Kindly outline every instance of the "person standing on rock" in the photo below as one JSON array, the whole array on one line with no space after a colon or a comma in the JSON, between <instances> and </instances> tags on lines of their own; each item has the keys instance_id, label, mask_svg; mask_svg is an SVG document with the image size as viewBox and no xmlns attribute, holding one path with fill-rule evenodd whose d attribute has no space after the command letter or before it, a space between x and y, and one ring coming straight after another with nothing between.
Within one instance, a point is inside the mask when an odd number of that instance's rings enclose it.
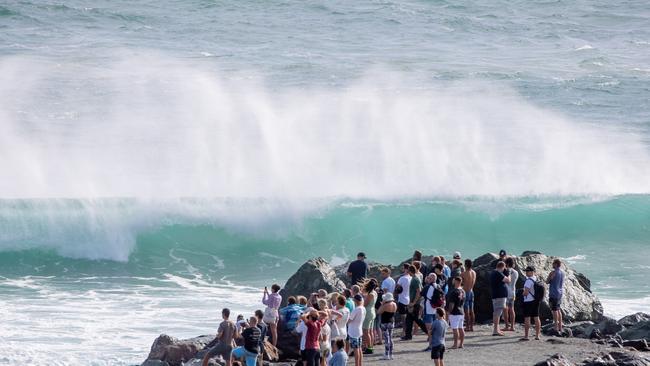
<instances>
[{"instance_id":1,"label":"person standing on rock","mask_svg":"<svg viewBox=\"0 0 650 366\"><path fill-rule=\"evenodd\" d=\"M554 259L553 264L553 270L549 275L546 282L549 284L549 303L553 315L553 319L556 331L561 334L563 330L563 322L561 308L563 293L563 286L565 275L561 268L562 263L560 259Z\"/></svg>"},{"instance_id":2,"label":"person standing on rock","mask_svg":"<svg viewBox=\"0 0 650 366\"><path fill-rule=\"evenodd\" d=\"M368 273L368 267L366 261L365 263L366 256L364 252L359 252L357 255L357 260L351 262L349 266L346 274L350 277L351 283L350 285L356 285L360 283L367 277Z\"/></svg>"},{"instance_id":3,"label":"person standing on rock","mask_svg":"<svg viewBox=\"0 0 650 366\"><path fill-rule=\"evenodd\" d=\"M273 346L277 346L277 326L279 318L279 313L278 311L282 302L282 297L279 293L280 289L281 289L279 285L273 284L271 288L271 293L269 294L267 286L264 288L264 292L263 296L262 303L267 306L264 312L264 321L268 326L272 337L271 342Z\"/></svg>"},{"instance_id":4,"label":"person standing on rock","mask_svg":"<svg viewBox=\"0 0 650 366\"><path fill-rule=\"evenodd\" d=\"M508 284L508 296L506 302L506 308L504 311L503 315L505 326L502 330L505 331L514 331L514 326L516 317L515 310L515 305L516 291L515 287L519 276L519 273L514 269L515 263L514 258L511 256L506 258L506 268L510 277L510 281Z\"/></svg>"},{"instance_id":5,"label":"person standing on rock","mask_svg":"<svg viewBox=\"0 0 650 366\"><path fill-rule=\"evenodd\" d=\"M462 280L463 289L466 295L464 305L465 320L466 326L466 331L473 332L473 326L475 321L474 304L474 295L473 288L475 284L476 280L476 272L472 269L473 265L472 260L466 258L465 263L465 271L461 274Z\"/></svg>"},{"instance_id":6,"label":"person standing on rock","mask_svg":"<svg viewBox=\"0 0 650 366\"><path fill-rule=\"evenodd\" d=\"M449 312L449 321L453 334L454 343L453 344L452 349L463 348L464 346L465 331L463 326L464 316L463 306L465 301L465 293L461 286L462 281L461 277L458 276L453 278L452 282L453 284L453 289L449 292L447 308Z\"/></svg>"},{"instance_id":7,"label":"person standing on rock","mask_svg":"<svg viewBox=\"0 0 650 366\"><path fill-rule=\"evenodd\" d=\"M535 323L535 340L539 340L541 331L541 322L539 318L540 299L537 298L535 284L537 280L534 267L529 266L525 269L526 277L524 282L523 293L524 298L523 307L525 321L524 328L524 337L520 340L525 341L529 341L529 333L531 322L531 318Z\"/></svg>"},{"instance_id":8,"label":"person standing on rock","mask_svg":"<svg viewBox=\"0 0 650 366\"><path fill-rule=\"evenodd\" d=\"M222 317L223 321L219 324L218 332L215 338L208 346L212 346L203 357L202 366L207 366L211 357L220 356L226 361L226 366L230 366L230 357L233 347L233 341L236 331L235 323L230 320L229 321L230 311L227 307L222 310Z\"/></svg>"},{"instance_id":9,"label":"person standing on rock","mask_svg":"<svg viewBox=\"0 0 650 366\"><path fill-rule=\"evenodd\" d=\"M366 311L363 298L361 294L354 295L355 307L348 321L348 334L350 347L353 349L355 361L355 366L361 366L363 361L363 354L361 349L362 345L362 338L363 332L362 325L366 315Z\"/></svg>"},{"instance_id":10,"label":"person standing on rock","mask_svg":"<svg viewBox=\"0 0 650 366\"><path fill-rule=\"evenodd\" d=\"M244 358L247 366L256 366L258 355L260 351L259 345L261 332L257 326L257 318L253 316L249 320L249 322L242 325L244 328L241 334L241 338L243 338L244 344L243 346L235 348L232 352L230 358L231 364L235 358L240 359Z\"/></svg>"},{"instance_id":11,"label":"person standing on rock","mask_svg":"<svg viewBox=\"0 0 650 366\"><path fill-rule=\"evenodd\" d=\"M492 297L493 313L493 336L501 336L505 335L499 328L500 319L506 305L506 301L508 294L508 289L507 284L510 283L510 277L504 275L504 271L506 267L505 263L503 261L499 261L495 270L493 270L490 276L491 293Z\"/></svg>"}]
</instances>

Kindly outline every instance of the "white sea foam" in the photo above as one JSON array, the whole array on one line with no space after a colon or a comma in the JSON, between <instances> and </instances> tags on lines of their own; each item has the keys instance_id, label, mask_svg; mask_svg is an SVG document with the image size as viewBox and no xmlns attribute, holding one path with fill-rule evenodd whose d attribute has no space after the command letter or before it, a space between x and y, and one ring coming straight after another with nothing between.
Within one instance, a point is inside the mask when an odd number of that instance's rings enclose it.
<instances>
[{"instance_id":1,"label":"white sea foam","mask_svg":"<svg viewBox=\"0 0 650 366\"><path fill-rule=\"evenodd\" d=\"M650 308L650 296L631 299L610 298L601 296L600 299L604 307L605 315L617 319L619 319L625 316L638 312L645 312L647 313Z\"/></svg>"}]
</instances>

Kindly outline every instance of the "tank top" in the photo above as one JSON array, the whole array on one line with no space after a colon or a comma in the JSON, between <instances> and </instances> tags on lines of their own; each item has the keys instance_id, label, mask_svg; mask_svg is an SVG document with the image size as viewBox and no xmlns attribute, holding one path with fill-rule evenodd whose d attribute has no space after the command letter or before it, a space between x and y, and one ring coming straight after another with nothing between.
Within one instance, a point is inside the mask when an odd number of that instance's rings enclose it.
<instances>
[{"instance_id":1,"label":"tank top","mask_svg":"<svg viewBox=\"0 0 650 366\"><path fill-rule=\"evenodd\" d=\"M394 321L395 312L383 312L381 315L381 324L393 323Z\"/></svg>"}]
</instances>

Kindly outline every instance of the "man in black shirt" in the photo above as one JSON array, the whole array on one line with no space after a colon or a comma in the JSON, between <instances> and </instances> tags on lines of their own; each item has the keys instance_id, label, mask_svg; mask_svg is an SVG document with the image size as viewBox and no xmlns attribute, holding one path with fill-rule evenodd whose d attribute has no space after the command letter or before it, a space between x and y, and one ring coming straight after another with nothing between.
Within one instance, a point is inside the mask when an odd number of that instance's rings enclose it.
<instances>
[{"instance_id":1,"label":"man in black shirt","mask_svg":"<svg viewBox=\"0 0 650 366\"><path fill-rule=\"evenodd\" d=\"M452 348L452 349L464 347L464 341L465 335L463 323L464 321L464 311L465 293L461 286L462 280L459 276L452 279L453 289L449 291L447 308L449 312L449 319L451 330L452 328L454 342Z\"/></svg>"},{"instance_id":2,"label":"man in black shirt","mask_svg":"<svg viewBox=\"0 0 650 366\"><path fill-rule=\"evenodd\" d=\"M505 275L503 271L507 268L503 261L499 261L495 270L493 270L490 276L490 281L492 298L493 308L493 336L502 336L505 334L499 330L499 324L501 315L506 305L506 301L508 294L508 289L507 284L511 282L510 277Z\"/></svg>"},{"instance_id":3,"label":"man in black shirt","mask_svg":"<svg viewBox=\"0 0 650 366\"><path fill-rule=\"evenodd\" d=\"M366 257L364 252L359 252L357 255L357 260L352 262L349 266L346 274L350 277L351 281L351 286L355 285L367 277L368 266L365 261Z\"/></svg>"},{"instance_id":4,"label":"man in black shirt","mask_svg":"<svg viewBox=\"0 0 650 366\"><path fill-rule=\"evenodd\" d=\"M260 344L261 332L257 325L257 317L251 317L248 324L244 325L245 329L241 333L241 337L244 341L244 346L235 348L232 352L231 357L231 365L234 358L244 358L247 366L255 366L257 362L257 358L260 351Z\"/></svg>"}]
</instances>

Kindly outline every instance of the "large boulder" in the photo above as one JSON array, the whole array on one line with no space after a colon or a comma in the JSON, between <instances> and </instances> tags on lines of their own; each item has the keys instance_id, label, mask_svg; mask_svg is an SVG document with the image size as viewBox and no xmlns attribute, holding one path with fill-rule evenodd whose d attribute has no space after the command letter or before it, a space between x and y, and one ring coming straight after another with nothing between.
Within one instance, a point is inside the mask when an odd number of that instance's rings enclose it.
<instances>
[{"instance_id":1,"label":"large boulder","mask_svg":"<svg viewBox=\"0 0 650 366\"><path fill-rule=\"evenodd\" d=\"M180 340L174 337L162 334L153 343L149 355L143 365L152 365L157 363L154 361L161 361L160 365L164 365L163 361L170 366L180 366L191 359L214 338L210 336L202 336L184 340Z\"/></svg>"},{"instance_id":2,"label":"large boulder","mask_svg":"<svg viewBox=\"0 0 650 366\"><path fill-rule=\"evenodd\" d=\"M291 276L280 293L283 299L283 306L287 304L287 297L300 295L309 297L311 293L318 291L320 289L324 289L329 292L341 292L346 288L345 283L338 278L336 273L326 260L320 257L309 260L301 266L295 274Z\"/></svg>"},{"instance_id":3,"label":"large boulder","mask_svg":"<svg viewBox=\"0 0 650 366\"><path fill-rule=\"evenodd\" d=\"M276 345L278 352L278 358L282 360L293 359L300 359L300 355L299 351L300 349L301 335L296 333L292 331L278 331L278 341Z\"/></svg>"},{"instance_id":4,"label":"large boulder","mask_svg":"<svg viewBox=\"0 0 650 366\"><path fill-rule=\"evenodd\" d=\"M395 267L391 265L385 265L377 262L367 261L368 269L368 277L377 279L381 284L381 269L385 267L389 268L391 271L391 276L395 277L399 277L399 267ZM343 264L334 267L335 272L339 280L349 287L353 285L350 281L347 271L351 262L350 261Z\"/></svg>"},{"instance_id":5,"label":"large boulder","mask_svg":"<svg viewBox=\"0 0 650 366\"><path fill-rule=\"evenodd\" d=\"M627 327L632 327L639 323L644 322L650 321L650 314L645 313L641 312L637 312L637 313L626 316L622 318L618 321L622 326Z\"/></svg>"},{"instance_id":6,"label":"large boulder","mask_svg":"<svg viewBox=\"0 0 650 366\"><path fill-rule=\"evenodd\" d=\"M631 326L626 329L621 331L617 334L626 340L630 340L643 339L650 340L650 319L645 321L641 321Z\"/></svg>"},{"instance_id":7,"label":"large boulder","mask_svg":"<svg viewBox=\"0 0 650 366\"><path fill-rule=\"evenodd\" d=\"M603 308L601 303L588 287L588 280L582 275L570 268L564 263L562 268L565 272L564 293L562 308L564 319L569 322L590 320L599 321L603 315ZM491 320L492 316L491 291L489 277L494 268L497 256L489 253L476 259L477 266L473 269L477 272L477 281L474 289L476 318L479 323ZM519 290L523 287L525 276L524 269L530 265L536 268L536 274L544 279L553 270L552 263L555 258L533 252L525 252L526 256L515 257L515 269L520 273L516 286ZM553 319L548 302L548 287L545 301L542 302L540 309L540 317L545 323ZM519 299L515 306L519 321L522 320L521 289L518 294Z\"/></svg>"},{"instance_id":8,"label":"large boulder","mask_svg":"<svg viewBox=\"0 0 650 366\"><path fill-rule=\"evenodd\" d=\"M612 351L612 352L604 354L592 359L584 361L581 365L585 366L650 366L650 358L646 356L636 352Z\"/></svg>"}]
</instances>

